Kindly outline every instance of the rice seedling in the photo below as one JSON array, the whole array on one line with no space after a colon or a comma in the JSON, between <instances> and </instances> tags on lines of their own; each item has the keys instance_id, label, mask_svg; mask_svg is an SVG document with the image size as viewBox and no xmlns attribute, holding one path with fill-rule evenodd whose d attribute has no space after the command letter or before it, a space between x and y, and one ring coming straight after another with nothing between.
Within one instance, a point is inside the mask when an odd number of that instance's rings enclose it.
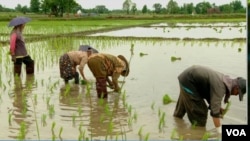
<instances>
[{"instance_id":1,"label":"rice seedling","mask_svg":"<svg viewBox=\"0 0 250 141\"><path fill-rule=\"evenodd\" d=\"M34 105L37 105L37 94L35 94L34 97Z\"/></svg>"},{"instance_id":2,"label":"rice seedling","mask_svg":"<svg viewBox=\"0 0 250 141\"><path fill-rule=\"evenodd\" d=\"M144 141L148 141L149 139L150 133L147 133L145 137L144 136Z\"/></svg>"},{"instance_id":3,"label":"rice seedling","mask_svg":"<svg viewBox=\"0 0 250 141\"><path fill-rule=\"evenodd\" d=\"M122 102L124 107L127 107L125 106L126 104L126 91L124 89L122 96Z\"/></svg>"},{"instance_id":4,"label":"rice seedling","mask_svg":"<svg viewBox=\"0 0 250 141\"><path fill-rule=\"evenodd\" d=\"M9 113L8 116L8 121L10 127L12 124L12 113Z\"/></svg>"},{"instance_id":5,"label":"rice seedling","mask_svg":"<svg viewBox=\"0 0 250 141\"><path fill-rule=\"evenodd\" d=\"M165 105L170 103L174 101L168 96L170 95L166 94L163 96L163 104Z\"/></svg>"},{"instance_id":6,"label":"rice seedling","mask_svg":"<svg viewBox=\"0 0 250 141\"><path fill-rule=\"evenodd\" d=\"M46 101L47 107L49 107L50 99L50 97L46 97Z\"/></svg>"},{"instance_id":7,"label":"rice seedling","mask_svg":"<svg viewBox=\"0 0 250 141\"><path fill-rule=\"evenodd\" d=\"M160 119L161 113L162 113L160 108L158 108L158 116Z\"/></svg>"},{"instance_id":8,"label":"rice seedling","mask_svg":"<svg viewBox=\"0 0 250 141\"><path fill-rule=\"evenodd\" d=\"M85 87L86 92L86 96L90 97L88 96L90 96L91 84L92 83L87 83Z\"/></svg>"},{"instance_id":9,"label":"rice seedling","mask_svg":"<svg viewBox=\"0 0 250 141\"><path fill-rule=\"evenodd\" d=\"M70 92L71 88L69 84L67 84L66 87L64 94L64 96L68 96L69 92Z\"/></svg>"},{"instance_id":10,"label":"rice seedling","mask_svg":"<svg viewBox=\"0 0 250 141\"><path fill-rule=\"evenodd\" d=\"M210 137L210 133L209 132L205 132L202 138L202 141L208 141L209 137Z\"/></svg>"},{"instance_id":11,"label":"rice seedling","mask_svg":"<svg viewBox=\"0 0 250 141\"><path fill-rule=\"evenodd\" d=\"M83 111L80 105L79 104L78 108L77 112L78 110L78 115L81 116L83 112Z\"/></svg>"},{"instance_id":12,"label":"rice seedling","mask_svg":"<svg viewBox=\"0 0 250 141\"><path fill-rule=\"evenodd\" d=\"M49 107L49 115L51 119L55 113L54 104L50 104Z\"/></svg>"},{"instance_id":13,"label":"rice seedling","mask_svg":"<svg viewBox=\"0 0 250 141\"><path fill-rule=\"evenodd\" d=\"M105 116L102 114L100 117L100 122L103 123L104 121Z\"/></svg>"},{"instance_id":14,"label":"rice seedling","mask_svg":"<svg viewBox=\"0 0 250 141\"><path fill-rule=\"evenodd\" d=\"M181 60L181 57L179 57L171 56L171 62L178 61L176 60Z\"/></svg>"},{"instance_id":15,"label":"rice seedling","mask_svg":"<svg viewBox=\"0 0 250 141\"><path fill-rule=\"evenodd\" d=\"M130 104L128 108L127 108L129 115L132 115L132 106Z\"/></svg>"},{"instance_id":16,"label":"rice seedling","mask_svg":"<svg viewBox=\"0 0 250 141\"><path fill-rule=\"evenodd\" d=\"M135 122L137 121L138 117L136 110L133 115L133 118Z\"/></svg>"},{"instance_id":17,"label":"rice seedling","mask_svg":"<svg viewBox=\"0 0 250 141\"><path fill-rule=\"evenodd\" d=\"M229 108L231 105L231 101L229 101L226 105L226 106L222 113L222 119L227 112L228 112Z\"/></svg>"},{"instance_id":18,"label":"rice seedling","mask_svg":"<svg viewBox=\"0 0 250 141\"><path fill-rule=\"evenodd\" d=\"M108 128L108 132L110 135L113 131L114 126L112 121L110 121L109 124Z\"/></svg>"},{"instance_id":19,"label":"rice seedling","mask_svg":"<svg viewBox=\"0 0 250 141\"><path fill-rule=\"evenodd\" d=\"M72 126L75 127L76 119L76 115L77 114L73 113L72 118Z\"/></svg>"},{"instance_id":20,"label":"rice seedling","mask_svg":"<svg viewBox=\"0 0 250 141\"><path fill-rule=\"evenodd\" d=\"M138 134L141 140L142 135L143 127L143 126L141 126L138 132Z\"/></svg>"},{"instance_id":21,"label":"rice seedling","mask_svg":"<svg viewBox=\"0 0 250 141\"><path fill-rule=\"evenodd\" d=\"M61 136L63 131L63 127L60 127L59 136L59 137L62 141L62 136Z\"/></svg>"},{"instance_id":22,"label":"rice seedling","mask_svg":"<svg viewBox=\"0 0 250 141\"><path fill-rule=\"evenodd\" d=\"M162 130L165 125L165 112L163 112L161 116L159 121L158 128L161 132Z\"/></svg>"},{"instance_id":23,"label":"rice seedling","mask_svg":"<svg viewBox=\"0 0 250 141\"><path fill-rule=\"evenodd\" d=\"M26 124L23 120L20 125L20 127L18 137L19 140L24 140L26 136Z\"/></svg>"},{"instance_id":24,"label":"rice seedling","mask_svg":"<svg viewBox=\"0 0 250 141\"><path fill-rule=\"evenodd\" d=\"M171 137L169 138L174 139L176 138L176 131L177 133L176 129L173 129L171 133Z\"/></svg>"},{"instance_id":25,"label":"rice seedling","mask_svg":"<svg viewBox=\"0 0 250 141\"><path fill-rule=\"evenodd\" d=\"M128 124L129 128L132 128L132 122L133 120L130 116L128 119Z\"/></svg>"},{"instance_id":26,"label":"rice seedling","mask_svg":"<svg viewBox=\"0 0 250 141\"><path fill-rule=\"evenodd\" d=\"M154 110L155 102L156 101L152 102L151 107L152 110Z\"/></svg>"},{"instance_id":27,"label":"rice seedling","mask_svg":"<svg viewBox=\"0 0 250 141\"><path fill-rule=\"evenodd\" d=\"M141 52L140 51L139 56L142 57L144 56L149 54L146 53Z\"/></svg>"},{"instance_id":28,"label":"rice seedling","mask_svg":"<svg viewBox=\"0 0 250 141\"><path fill-rule=\"evenodd\" d=\"M78 129L79 131L78 141L82 141L80 140L85 139L85 130L83 131L82 129L83 123L81 122Z\"/></svg>"},{"instance_id":29,"label":"rice seedling","mask_svg":"<svg viewBox=\"0 0 250 141\"><path fill-rule=\"evenodd\" d=\"M105 104L105 114L109 116L112 116L112 113L108 104Z\"/></svg>"},{"instance_id":30,"label":"rice seedling","mask_svg":"<svg viewBox=\"0 0 250 141\"><path fill-rule=\"evenodd\" d=\"M41 124L43 127L47 125L47 124L46 120L47 116L46 114L42 114L41 119Z\"/></svg>"},{"instance_id":31,"label":"rice seedling","mask_svg":"<svg viewBox=\"0 0 250 141\"><path fill-rule=\"evenodd\" d=\"M31 98L32 103L34 112L33 111L35 119L36 127L38 138L40 141L40 134L37 120L36 111L35 105L36 105L34 100ZM34 99L35 99L35 98L34 97Z\"/></svg>"}]
</instances>

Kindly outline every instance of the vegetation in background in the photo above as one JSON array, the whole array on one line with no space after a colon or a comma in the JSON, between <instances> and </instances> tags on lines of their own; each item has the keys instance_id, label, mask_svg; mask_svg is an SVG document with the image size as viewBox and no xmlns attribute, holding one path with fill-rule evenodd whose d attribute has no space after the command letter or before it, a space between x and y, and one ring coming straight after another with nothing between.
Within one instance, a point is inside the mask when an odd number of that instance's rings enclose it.
<instances>
[{"instance_id":1,"label":"vegetation in background","mask_svg":"<svg viewBox=\"0 0 250 141\"><path fill-rule=\"evenodd\" d=\"M211 3L206 1L200 2L195 5L192 3L184 3L183 5L179 5L176 1L172 0L168 0L167 5L163 5L159 3L153 3L153 9L148 9L148 5L144 5L142 9L138 9L136 3L131 0L124 0L122 5L122 9L111 10L107 9L105 5L97 5L93 8L89 9L85 9L81 7L81 5L74 0L45 0L41 1L37 0L30 0L30 4L29 7L18 4L14 9L4 7L0 4L0 12L21 12L25 14L28 13L46 14L46 15L58 17L69 16L70 13L74 13L75 16L96 16L100 14L124 14L129 15L144 14L148 13L155 14L211 14L216 13L214 14L225 13L229 14L236 13L246 13L246 8L242 4L241 0L235 0L227 4L219 5L214 4L216 3Z\"/></svg>"}]
</instances>

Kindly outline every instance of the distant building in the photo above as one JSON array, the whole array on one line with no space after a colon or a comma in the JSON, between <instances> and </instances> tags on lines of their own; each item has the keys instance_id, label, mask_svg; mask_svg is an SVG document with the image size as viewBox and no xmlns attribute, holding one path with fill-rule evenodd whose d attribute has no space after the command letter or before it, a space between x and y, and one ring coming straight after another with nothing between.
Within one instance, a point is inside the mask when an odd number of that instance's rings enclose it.
<instances>
[{"instance_id":1,"label":"distant building","mask_svg":"<svg viewBox=\"0 0 250 141\"><path fill-rule=\"evenodd\" d=\"M213 7L215 8L208 8L207 10L207 14L217 14L221 13L219 8L217 7Z\"/></svg>"},{"instance_id":2,"label":"distant building","mask_svg":"<svg viewBox=\"0 0 250 141\"><path fill-rule=\"evenodd\" d=\"M78 14L76 15L80 17L82 15L82 11L79 9L76 14Z\"/></svg>"}]
</instances>

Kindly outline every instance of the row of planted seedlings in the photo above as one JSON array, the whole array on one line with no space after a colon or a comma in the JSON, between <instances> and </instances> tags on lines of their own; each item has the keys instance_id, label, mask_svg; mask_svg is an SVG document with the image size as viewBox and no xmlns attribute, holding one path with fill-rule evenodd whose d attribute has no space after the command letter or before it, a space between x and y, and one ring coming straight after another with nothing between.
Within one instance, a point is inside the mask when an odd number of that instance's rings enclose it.
<instances>
[{"instance_id":1,"label":"row of planted seedlings","mask_svg":"<svg viewBox=\"0 0 250 141\"><path fill-rule=\"evenodd\" d=\"M66 87L64 92L59 92L58 91L60 83L60 78L55 78L50 73L48 77L36 78L32 84L26 84L27 88L21 91L21 100L24 108L23 108L21 113L25 115L31 109L27 110L27 107L33 107L33 114L29 114L29 117L35 118L36 132L38 139L42 138L40 133L41 128L50 126L52 134L50 139L63 139L66 132L64 126L60 126L60 120L54 120L57 113L55 101L64 97L69 100L69 105L74 105L76 108L76 112L74 112L70 115L72 124L72 126L77 127L79 132L78 139L81 140L87 139L91 140L95 138L94 130L95 130L93 125L90 131L86 129L86 124L89 122L82 116L84 106L80 103L76 103L76 101L84 98L83 94L79 94L76 99L72 98L70 94L72 90L71 87ZM54 40L49 40L46 42L37 42L28 45L29 51L36 61L36 69L37 71L35 75L44 73L50 68L55 68L58 64L59 56L69 50L76 49L78 48L74 40L65 38ZM136 110L132 110L132 106L126 103L126 91L122 91L124 92L112 104L99 101L97 107L104 107L102 115L100 116L98 121L105 121L106 125L104 134L106 139L110 138L117 139L121 136L122 140L126 140L126 131L121 123L114 125L114 119L117 111L115 110L114 105L119 105L120 99L122 99L122 105L128 114L127 125L132 129L132 125L138 118ZM0 79L11 83L7 85L2 83L1 87L6 87L8 93L8 87L11 87L12 82L12 73L7 73L7 70L11 70L11 63L8 51L3 49L3 53L1 61L7 62L5 69L0 71L6 73L8 77ZM80 42L86 44L94 44L107 47L121 44L128 41L126 39L118 42L108 40L104 41L100 40L89 40L89 42ZM18 132L17 138L21 139L25 139L28 131L27 121L27 117L23 117L24 121L19 124L20 128L20 132ZM93 86L86 85L84 88L86 88L85 93L89 103L89 107L88 112L95 111L96 108L92 107L95 103L90 95ZM160 132L165 126L165 113L159 112L159 126ZM143 127L141 127L138 132L139 139L148 140L150 137L150 133L143 134ZM12 126L13 116L11 111L8 116L10 126ZM115 125L119 125L120 132L114 132ZM42 105L42 106L46 105L46 112L43 108L36 109ZM131 46L131 56L133 56L133 43ZM78 126L76 121L80 118ZM42 98L42 102L38 100ZM58 92L60 95L56 95ZM40 106L36 105L40 103Z\"/></svg>"},{"instance_id":2,"label":"row of planted seedlings","mask_svg":"<svg viewBox=\"0 0 250 141\"><path fill-rule=\"evenodd\" d=\"M63 126L61 126L58 134L56 134L55 127L59 124L55 123L58 121L53 121L54 117L56 114L57 110L55 109L55 105L52 99L60 98L54 94L57 93L59 84L59 78L53 79L51 76L40 79L35 79L35 76L33 77L34 81L25 81L29 84L23 84L23 80L20 80L26 77L22 74L20 79L19 77L7 77L1 80L12 82L12 78L13 78L15 83L14 87L21 86L17 90L13 92L10 88L9 93L14 96L14 101L18 103L17 109L20 109L19 114L21 113L22 117L22 121L19 125L19 130L14 138L21 140L28 139L27 134L34 129L30 128L32 122L26 120L35 121L37 139L41 139L40 129L43 127L49 126L48 117L50 118L52 136L51 139L54 140L57 138L63 139ZM58 48L54 49L47 46L57 46L57 42L58 43L63 43L58 45L59 46L65 45L63 42L64 38L55 43L51 43L51 45L45 45L43 42L39 43L32 44L34 47L29 46L28 48L31 56L33 56L36 63L36 75L45 71L50 67L54 67L53 64L58 64L58 55L62 53L72 49L67 48L66 50L62 48ZM108 133L112 133L113 129L113 125L112 118L115 114L110 115L110 109L108 105L101 105L105 107L105 113L110 116L109 122ZM16 126L13 124L13 120L15 120L17 115L12 111L16 110L14 109L9 111L8 118L9 126ZM82 105L77 106L77 113L72 114L72 124L75 125L76 115L80 116L82 112ZM79 139L85 139L85 130L83 130L82 122L79 127ZM71 91L69 86L65 90L62 95L67 97L71 100L70 103L74 103L74 99L72 99L68 95ZM8 51L6 49L4 57L10 65L10 59L8 55ZM47 112L41 113L40 109L42 109L37 107L46 105ZM86 95L90 95L89 94L91 87L86 86ZM13 75L13 71L10 71L9 76ZM35 119L27 119L27 117L31 117ZM78 98L82 98L80 94L79 94ZM11 66L7 69L11 70ZM50 55L50 50L53 55ZM41 89L44 92L40 92ZM34 107L32 109L28 107ZM99 117L103 119L103 116ZM43 52L46 50L48 52ZM16 83L19 82L19 84Z\"/></svg>"}]
</instances>

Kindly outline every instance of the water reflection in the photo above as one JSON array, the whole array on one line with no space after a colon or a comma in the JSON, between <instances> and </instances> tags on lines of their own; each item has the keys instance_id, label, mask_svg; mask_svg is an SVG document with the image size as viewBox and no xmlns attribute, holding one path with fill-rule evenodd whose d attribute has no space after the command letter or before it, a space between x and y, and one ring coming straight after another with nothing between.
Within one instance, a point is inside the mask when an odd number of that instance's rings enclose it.
<instances>
[{"instance_id":1,"label":"water reflection","mask_svg":"<svg viewBox=\"0 0 250 141\"><path fill-rule=\"evenodd\" d=\"M184 119L174 118L174 121L176 134L173 135L173 139L177 139L192 140L203 139L201 140L213 139L217 139L217 140L221 138L220 134L217 134L215 129L215 132L212 131L214 130L206 130L206 127L203 127L193 126L187 123L186 123Z\"/></svg>"},{"instance_id":2,"label":"water reflection","mask_svg":"<svg viewBox=\"0 0 250 141\"><path fill-rule=\"evenodd\" d=\"M17 77L14 78L14 87L12 95L13 104L13 108L11 110L9 114L9 119L11 116L14 122L15 120L14 124L11 120L12 119L9 120L10 128L10 133L12 133L8 136L15 139L24 139L30 126L33 122L34 121L29 118L32 118L32 106L35 106L29 103L29 99L31 98L32 94L32 88L33 90L35 86L34 79L34 75L27 75L24 79L26 80L25 81L23 85L22 80L24 78ZM18 128L15 126L11 126L16 123L19 128Z\"/></svg>"},{"instance_id":3,"label":"water reflection","mask_svg":"<svg viewBox=\"0 0 250 141\"><path fill-rule=\"evenodd\" d=\"M202 25L192 25L186 26L188 25L170 26L154 25L151 27L136 27L125 29L120 30L101 33L92 34L91 36L105 36L124 37L151 37L168 38L189 39L204 39L208 38L215 39L230 39L241 38L245 39L246 37L246 23L241 23L237 25L233 25L228 23L220 23L217 25L212 24Z\"/></svg>"},{"instance_id":4,"label":"water reflection","mask_svg":"<svg viewBox=\"0 0 250 141\"><path fill-rule=\"evenodd\" d=\"M68 84L70 85L65 85L61 87L60 92L60 108L62 111L60 116L62 117L62 121L72 122L72 129L76 127L80 127L84 126L88 128L84 130L82 128L79 134L88 133L87 138L95 139L110 138L115 138L119 137L120 138L124 136L129 131L127 119L128 119L129 115L124 107L121 103L120 96L116 93L109 93L109 99L97 99L96 93L94 89L89 90L85 85L78 85L72 84L74 85ZM81 138L85 139L84 137Z\"/></svg>"}]
</instances>

